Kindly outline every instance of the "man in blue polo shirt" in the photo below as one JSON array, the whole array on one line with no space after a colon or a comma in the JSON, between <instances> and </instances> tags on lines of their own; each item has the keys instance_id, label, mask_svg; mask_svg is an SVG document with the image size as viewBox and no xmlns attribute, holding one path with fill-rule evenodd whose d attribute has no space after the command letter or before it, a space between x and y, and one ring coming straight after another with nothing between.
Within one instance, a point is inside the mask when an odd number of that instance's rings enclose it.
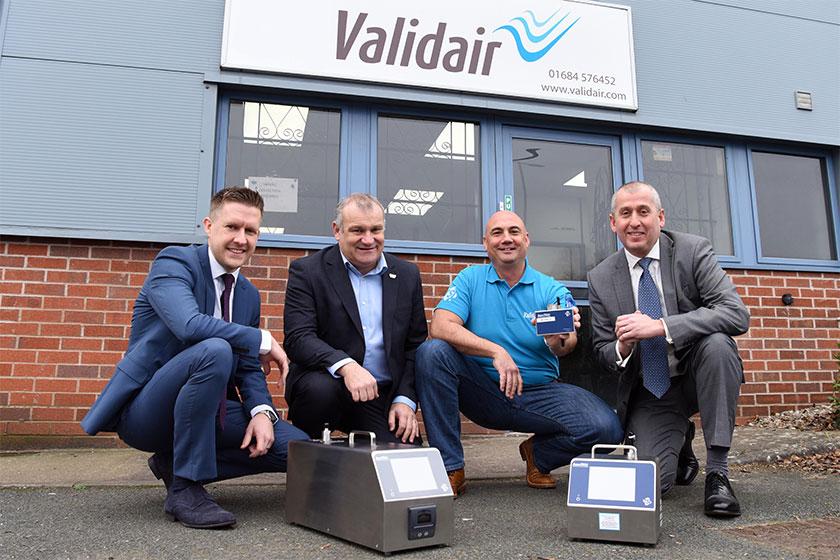
<instances>
[{"instance_id":1,"label":"man in blue polo shirt","mask_svg":"<svg viewBox=\"0 0 840 560\"><path fill-rule=\"evenodd\" d=\"M460 411L472 421L486 428L518 431L535 434L519 445L520 454L526 463L526 479L529 486L536 488L554 488L557 484L550 471L568 463L596 443L617 443L623 438L623 432L617 416L603 400L579 387L559 382L558 358L572 352L577 342L576 332L540 337L536 333L533 321L534 312L558 301L573 306L574 302L570 293L562 284L528 266L526 256L530 241L523 221L513 212L499 211L490 218L482 241L491 263L468 267L459 273L435 310L430 326L431 339L418 348L416 359L416 384L429 443L440 450L453 492L457 495L465 491L464 458L460 437ZM580 315L574 306L575 327L580 328Z\"/></svg>"}]
</instances>

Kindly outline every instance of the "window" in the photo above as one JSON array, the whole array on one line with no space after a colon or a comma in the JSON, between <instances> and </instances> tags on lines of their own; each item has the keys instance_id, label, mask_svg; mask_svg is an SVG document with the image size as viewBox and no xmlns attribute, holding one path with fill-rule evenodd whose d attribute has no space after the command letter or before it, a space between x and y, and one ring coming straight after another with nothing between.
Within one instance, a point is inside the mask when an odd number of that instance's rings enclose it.
<instances>
[{"instance_id":1,"label":"window","mask_svg":"<svg viewBox=\"0 0 840 560\"><path fill-rule=\"evenodd\" d=\"M670 142L641 141L644 180L655 187L659 193L665 213L666 228L696 234L710 239L717 255L734 255L725 152L724 148Z\"/></svg>"},{"instance_id":2,"label":"window","mask_svg":"<svg viewBox=\"0 0 840 560\"><path fill-rule=\"evenodd\" d=\"M338 111L318 109L302 106L230 100L225 173L225 186L244 185L259 191L264 196L265 208L262 228L264 232L277 234L328 235L339 193L339 157L340 115Z\"/></svg>"},{"instance_id":3,"label":"window","mask_svg":"<svg viewBox=\"0 0 840 560\"><path fill-rule=\"evenodd\" d=\"M481 173L478 123L381 116L378 118L377 155L377 196L386 208L386 234L388 239L435 242L480 243L482 228Z\"/></svg>"},{"instance_id":4,"label":"window","mask_svg":"<svg viewBox=\"0 0 840 560\"><path fill-rule=\"evenodd\" d=\"M836 243L830 207L826 164L823 158L752 151L752 163L761 257L787 258L821 260L833 260L837 258Z\"/></svg>"},{"instance_id":5,"label":"window","mask_svg":"<svg viewBox=\"0 0 840 560\"><path fill-rule=\"evenodd\" d=\"M261 244L301 248L319 248L333 242L330 227L338 200L354 191L375 194L386 208L386 247L395 252L485 257L481 241L486 220L497 208L513 209L525 219L530 235L529 263L535 268L559 279L575 290L586 290L586 273L620 246L608 222L610 198L618 185L636 178L651 183L661 195L668 229L692 233L709 238L721 263L727 267L836 272L840 269L838 206L835 161L831 149L809 149L803 145L755 145L742 140L710 135L664 135L622 127L599 131L565 130L563 122L474 112L418 110L356 99L327 101L310 97L289 98L238 92L221 93L218 155L214 188L242 184L261 191L266 202Z\"/></svg>"},{"instance_id":6,"label":"window","mask_svg":"<svg viewBox=\"0 0 840 560\"><path fill-rule=\"evenodd\" d=\"M514 209L525 221L530 236L529 264L538 270L559 279L584 281L588 271L616 250L616 242L607 218L607 211L614 187L613 152L609 145L597 145L518 137L512 139L512 167L514 198Z\"/></svg>"}]
</instances>

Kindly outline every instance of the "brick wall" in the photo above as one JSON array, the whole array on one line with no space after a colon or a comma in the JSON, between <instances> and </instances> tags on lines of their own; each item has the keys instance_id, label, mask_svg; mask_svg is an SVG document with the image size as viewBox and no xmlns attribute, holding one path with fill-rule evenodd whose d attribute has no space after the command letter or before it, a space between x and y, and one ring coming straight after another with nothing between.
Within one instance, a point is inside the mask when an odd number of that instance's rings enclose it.
<instances>
[{"instance_id":1,"label":"brick wall","mask_svg":"<svg viewBox=\"0 0 840 560\"><path fill-rule=\"evenodd\" d=\"M750 331L737 340L744 364L746 384L742 388L737 416L742 420L826 402L832 393L832 383L837 374L837 365L833 357L840 341L840 275L823 273L752 271L728 271L752 315ZM792 306L784 306L781 297L789 293L793 298Z\"/></svg>"},{"instance_id":2,"label":"brick wall","mask_svg":"<svg viewBox=\"0 0 840 560\"><path fill-rule=\"evenodd\" d=\"M85 438L78 422L104 386L127 345L132 304L160 244L10 237L0 239L0 448L39 445L114 445L114 437ZM751 333L737 340L745 363L746 384L743 388L738 413L740 423L756 416L828 401L836 368L831 355L840 337L840 274L736 271L729 271L753 315ZM280 337L288 262L306 253L302 251L260 248L245 272L262 293L264 326ZM481 259L412 255L404 257L417 263L422 272L427 316L460 269ZM285 407L275 375L268 380L279 408ZM793 306L782 306L781 295L789 292L794 298ZM482 433L486 431L467 422L465 433Z\"/></svg>"}]
</instances>

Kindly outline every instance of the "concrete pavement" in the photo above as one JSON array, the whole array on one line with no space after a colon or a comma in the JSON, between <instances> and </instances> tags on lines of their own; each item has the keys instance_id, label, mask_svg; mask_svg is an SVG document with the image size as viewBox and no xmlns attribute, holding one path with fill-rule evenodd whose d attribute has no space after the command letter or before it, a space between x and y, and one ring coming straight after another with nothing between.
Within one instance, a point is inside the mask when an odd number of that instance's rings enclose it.
<instances>
[{"instance_id":1,"label":"concrete pavement","mask_svg":"<svg viewBox=\"0 0 840 560\"><path fill-rule=\"evenodd\" d=\"M75 485L94 486L138 486L159 484L150 473L146 463L149 454L130 449L86 449L35 451L0 453L0 487L71 487ZM773 429L744 426L736 428L730 460L734 464L770 462L795 454L812 454L840 448L840 431L814 432L786 429ZM467 480L507 479L524 478L524 465L516 448L526 435L513 433L501 436L468 437L464 439ZM285 474L264 474L218 483L227 485L285 484ZM702 433L699 429L693 444L702 466L705 460ZM566 469L558 469L559 474Z\"/></svg>"},{"instance_id":2,"label":"concrete pavement","mask_svg":"<svg viewBox=\"0 0 840 560\"><path fill-rule=\"evenodd\" d=\"M196 531L168 522L162 514L163 486L147 471L145 453L125 449L71 450L0 454L0 558L98 558L109 559L138 558L382 558L379 554L307 529L284 523L285 477L277 474L256 476L211 485L210 490L223 506L237 514L238 526L230 531ZM701 476L689 487L676 487L663 501L663 532L657 547L571 541L565 537L565 493L568 469L558 469L559 490L535 490L525 487L523 465L516 448L524 436L516 434L466 439L468 494L455 501L455 541L453 547L416 550L398 554L400 558L510 558L514 559L605 558L697 559L701 558L836 558L836 535L840 529L840 481L836 475L815 476L799 472L733 468L732 480L744 508L744 516L730 520L709 519L702 514L703 480ZM840 448L840 432L808 432L744 427L737 428L732 464L764 462L793 454L803 455ZM780 529L795 538L779 538ZM701 437L699 433L694 446L699 452Z\"/></svg>"}]
</instances>

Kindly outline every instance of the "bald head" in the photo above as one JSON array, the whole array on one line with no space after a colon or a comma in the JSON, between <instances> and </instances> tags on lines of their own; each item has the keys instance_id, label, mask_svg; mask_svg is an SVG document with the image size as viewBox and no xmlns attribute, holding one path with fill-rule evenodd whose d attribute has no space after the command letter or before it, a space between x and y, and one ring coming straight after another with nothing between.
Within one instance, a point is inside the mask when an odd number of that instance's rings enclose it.
<instances>
[{"instance_id":1,"label":"bald head","mask_svg":"<svg viewBox=\"0 0 840 560\"><path fill-rule=\"evenodd\" d=\"M497 227L501 224L515 225L524 232L527 233L524 222L516 213L509 211L498 211L492 215L488 221L485 231L485 236L486 238L493 228Z\"/></svg>"},{"instance_id":2,"label":"bald head","mask_svg":"<svg viewBox=\"0 0 840 560\"><path fill-rule=\"evenodd\" d=\"M528 234L523 221L517 214L509 211L500 211L493 214L488 221L483 240L484 246L491 261L497 269L510 270L520 273L524 268L525 260L530 242Z\"/></svg>"}]
</instances>

